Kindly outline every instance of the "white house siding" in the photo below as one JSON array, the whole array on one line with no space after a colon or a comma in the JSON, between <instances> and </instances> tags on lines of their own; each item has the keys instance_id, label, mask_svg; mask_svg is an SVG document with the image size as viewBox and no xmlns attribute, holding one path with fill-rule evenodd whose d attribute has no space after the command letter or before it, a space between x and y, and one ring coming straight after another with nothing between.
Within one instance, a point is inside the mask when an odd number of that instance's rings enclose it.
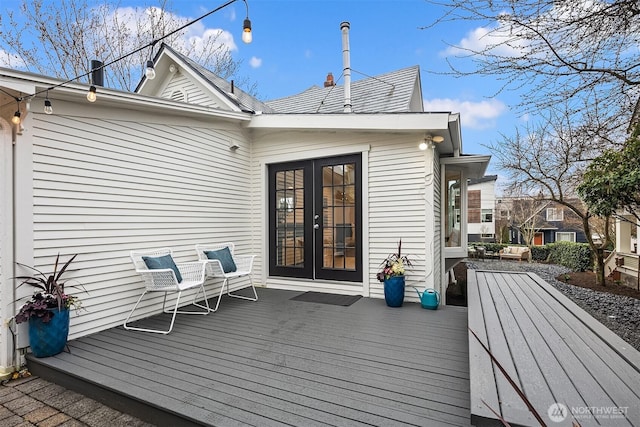
<instances>
[{"instance_id":1,"label":"white house siding","mask_svg":"<svg viewBox=\"0 0 640 427\"><path fill-rule=\"evenodd\" d=\"M390 253L396 251L398 240L402 239L404 253L409 254L416 264L408 276L408 285L424 286L425 268L425 215L431 218L432 212L425 212L425 175L427 156L417 148L422 136L386 135L372 133L326 132L271 132L263 134L255 132L253 148L253 170L254 180L262 184L254 186L255 199L262 199L262 208L255 211L255 228L262 228L262 258L268 260L266 219L267 189L267 164L303 159L326 157L364 151L363 160L363 186L366 192L363 208L364 281L363 286L339 282L319 281L305 281L296 279L268 277L266 267L263 276L267 286L289 289L343 292L354 292L360 288L365 295L383 298L383 286L375 278L380 262ZM417 298L415 292L410 287L406 297Z\"/></svg>"},{"instance_id":2,"label":"white house siding","mask_svg":"<svg viewBox=\"0 0 640 427\"><path fill-rule=\"evenodd\" d=\"M178 73L173 76L165 88L160 96L163 98L167 98L172 99L172 94L176 91L183 91L186 97L187 98L183 101L192 104L202 105L214 108L220 108L221 106L215 102L209 91L207 91L200 85L191 78L184 75L185 74Z\"/></svg>"},{"instance_id":3,"label":"white house siding","mask_svg":"<svg viewBox=\"0 0 640 427\"><path fill-rule=\"evenodd\" d=\"M73 267L79 271L69 274L85 287L87 294L80 293L86 310L81 315L72 317L70 338L76 337L121 324L143 289L143 285L134 271L128 255L130 250L163 247L172 247L178 261L198 260L193 246L197 243L233 240L239 253L249 253L252 241L250 216L249 148L237 125L210 119L200 121L159 114L147 114L119 109L114 111L101 106L71 105L56 101L56 115L37 114L32 127L34 176L33 250L36 268L48 270L59 251L65 261L72 254L79 254ZM143 316L159 312L162 300L159 296L143 303L139 314ZM228 142L231 137L241 146L237 151L228 150Z\"/></svg>"}]
</instances>

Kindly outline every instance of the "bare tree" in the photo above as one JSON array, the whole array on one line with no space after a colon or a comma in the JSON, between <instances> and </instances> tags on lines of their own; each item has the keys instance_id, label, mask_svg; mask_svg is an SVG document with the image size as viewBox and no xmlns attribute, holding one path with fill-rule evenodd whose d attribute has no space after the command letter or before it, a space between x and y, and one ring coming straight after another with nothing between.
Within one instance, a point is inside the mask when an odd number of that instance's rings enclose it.
<instances>
[{"instance_id":1,"label":"bare tree","mask_svg":"<svg viewBox=\"0 0 640 427\"><path fill-rule=\"evenodd\" d=\"M0 15L0 50L4 50L17 65L41 74L67 79L84 76L80 81L89 82L90 60L97 59L105 63L109 63L153 42L186 24L188 20L172 13L168 0L158 0L158 5L141 8L120 8L118 3L107 0L97 5L86 0L61 0L56 2L41 0L24 0L17 15L12 9ZM235 45L230 34L222 30L207 30L201 35L191 34L192 28L188 27L162 40L175 49L223 78L228 78L238 72L240 62L233 59L231 52ZM108 66L105 73L105 84L110 87L132 91L143 73L146 61L152 58L154 45Z\"/></svg>"},{"instance_id":2,"label":"bare tree","mask_svg":"<svg viewBox=\"0 0 640 427\"><path fill-rule=\"evenodd\" d=\"M640 50L636 49L640 42L640 3L636 0L589 1L577 0L462 0L428 1L445 9L444 14L425 29L449 21L466 21L477 22L478 26L472 35L449 49L451 73L457 76L472 75L486 75L502 81L502 89L522 90L524 94L521 107L529 113L573 100L571 113L581 117L587 112L591 115L590 122L601 121L606 128L600 136L608 135L627 128L637 104L640 91ZM464 68L468 61L456 61L455 56L472 61L471 69ZM592 127L594 131L603 131L602 127Z\"/></svg>"},{"instance_id":3,"label":"bare tree","mask_svg":"<svg viewBox=\"0 0 640 427\"><path fill-rule=\"evenodd\" d=\"M506 171L511 184L509 190L518 194L539 195L540 199L553 201L568 208L578 217L594 257L594 266L598 283L604 285L604 257L602 243L593 240L592 221L593 214L589 209L577 196L577 187L581 183L586 167L600 149L590 136L594 129L587 125L578 126L573 123L569 113L560 114L553 110L541 124L528 127L524 133L517 131L515 136L502 136L502 140L489 146L502 169Z\"/></svg>"}]
</instances>

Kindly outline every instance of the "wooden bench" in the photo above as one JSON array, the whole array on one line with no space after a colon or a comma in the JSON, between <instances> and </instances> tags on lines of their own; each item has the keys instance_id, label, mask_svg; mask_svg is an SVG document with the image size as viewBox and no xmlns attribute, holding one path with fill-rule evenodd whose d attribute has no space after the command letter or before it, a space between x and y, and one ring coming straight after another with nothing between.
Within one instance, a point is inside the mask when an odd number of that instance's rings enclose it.
<instances>
[{"instance_id":1,"label":"wooden bench","mask_svg":"<svg viewBox=\"0 0 640 427\"><path fill-rule=\"evenodd\" d=\"M597 425L616 426L640 425L640 353L535 274L468 270L468 324L523 391L548 426L571 426L574 420L584 427ZM474 336L469 332L471 423L476 426L497 426L502 424L491 408L513 426L539 426L538 422ZM561 406L553 406L556 402L564 405L567 410L563 414ZM558 423L552 417L567 418Z\"/></svg>"}]
</instances>

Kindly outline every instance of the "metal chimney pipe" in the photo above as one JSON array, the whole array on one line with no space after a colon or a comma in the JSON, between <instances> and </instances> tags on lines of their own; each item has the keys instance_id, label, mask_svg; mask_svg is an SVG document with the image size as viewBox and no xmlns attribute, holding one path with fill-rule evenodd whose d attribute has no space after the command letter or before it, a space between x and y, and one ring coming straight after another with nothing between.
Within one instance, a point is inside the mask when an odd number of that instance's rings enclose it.
<instances>
[{"instance_id":1,"label":"metal chimney pipe","mask_svg":"<svg viewBox=\"0 0 640 427\"><path fill-rule=\"evenodd\" d=\"M343 61L344 89L344 113L352 113L351 96L351 75L350 58L349 35L350 23L345 21L340 24L340 26L342 33Z\"/></svg>"},{"instance_id":2,"label":"metal chimney pipe","mask_svg":"<svg viewBox=\"0 0 640 427\"><path fill-rule=\"evenodd\" d=\"M104 70L102 61L97 60L91 60L90 64L91 70L91 84L95 86L104 86Z\"/></svg>"}]
</instances>

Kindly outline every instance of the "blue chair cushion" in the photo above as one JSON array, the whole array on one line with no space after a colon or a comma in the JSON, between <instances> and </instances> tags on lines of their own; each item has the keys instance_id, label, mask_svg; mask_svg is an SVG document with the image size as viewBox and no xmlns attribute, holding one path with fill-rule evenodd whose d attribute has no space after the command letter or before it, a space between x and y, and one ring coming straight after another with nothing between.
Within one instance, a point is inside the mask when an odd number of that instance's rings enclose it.
<instances>
[{"instance_id":1,"label":"blue chair cushion","mask_svg":"<svg viewBox=\"0 0 640 427\"><path fill-rule=\"evenodd\" d=\"M145 263L149 269L172 269L175 273L176 278L179 284L183 280L180 272L171 255L165 255L160 257L153 257L143 256L142 258Z\"/></svg>"},{"instance_id":2,"label":"blue chair cushion","mask_svg":"<svg viewBox=\"0 0 640 427\"><path fill-rule=\"evenodd\" d=\"M219 250L213 251L204 251L204 252L208 259L216 259L220 261L222 268L225 273L233 272L237 271L237 267L234 261L231 253L228 247Z\"/></svg>"}]
</instances>

